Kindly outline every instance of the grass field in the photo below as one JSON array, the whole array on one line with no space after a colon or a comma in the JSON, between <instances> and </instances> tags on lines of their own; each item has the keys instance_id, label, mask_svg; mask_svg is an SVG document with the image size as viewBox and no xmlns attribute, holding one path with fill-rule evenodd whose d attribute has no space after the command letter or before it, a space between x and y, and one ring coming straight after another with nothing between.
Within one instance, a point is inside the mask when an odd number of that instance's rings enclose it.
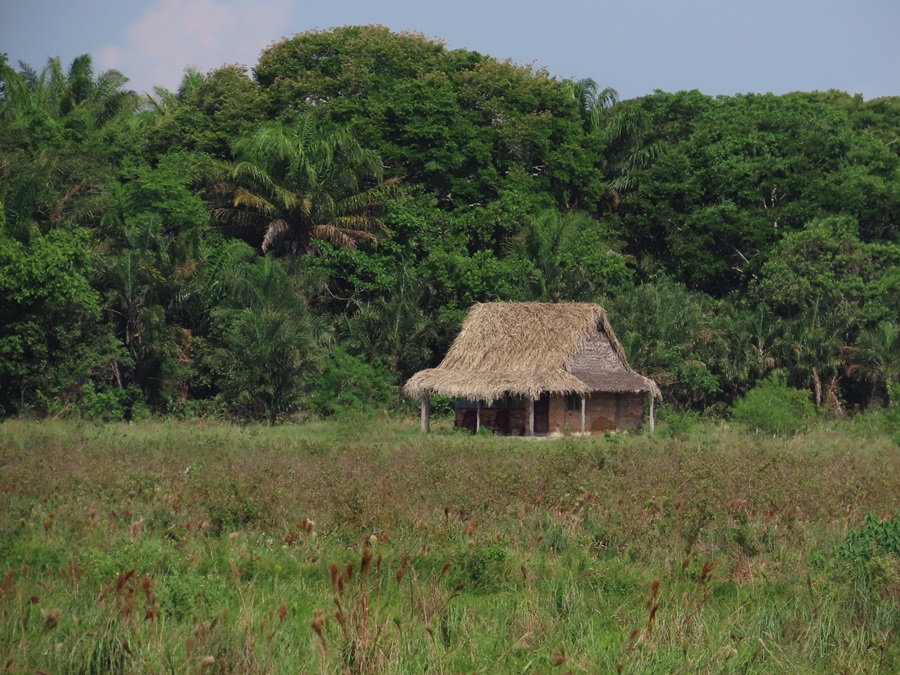
<instances>
[{"instance_id":1,"label":"grass field","mask_svg":"<svg viewBox=\"0 0 900 675\"><path fill-rule=\"evenodd\" d=\"M900 448L889 430L863 416L852 422L830 423L790 439L771 438L720 425L698 424L681 432L535 441L460 435L441 425L426 439L411 420L243 428L216 423L155 421L126 425L10 420L0 425L0 671L14 673L415 673L672 673L851 673L900 671Z\"/></svg>"}]
</instances>

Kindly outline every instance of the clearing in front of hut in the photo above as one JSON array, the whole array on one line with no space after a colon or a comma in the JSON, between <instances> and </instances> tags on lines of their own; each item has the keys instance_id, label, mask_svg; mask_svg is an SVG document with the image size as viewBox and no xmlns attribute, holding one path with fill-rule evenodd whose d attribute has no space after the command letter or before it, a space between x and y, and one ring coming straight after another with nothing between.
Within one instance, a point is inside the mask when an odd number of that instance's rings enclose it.
<instances>
[{"instance_id":1,"label":"clearing in front of hut","mask_svg":"<svg viewBox=\"0 0 900 675\"><path fill-rule=\"evenodd\" d=\"M866 422L833 423L786 440L702 423L680 433L628 434L529 443L523 439L471 436L440 427L426 438L408 421L242 428L220 424L162 422L106 425L11 420L0 425L0 650L4 671L89 672L557 672L896 672L900 667L900 448L889 434Z\"/></svg>"}]
</instances>

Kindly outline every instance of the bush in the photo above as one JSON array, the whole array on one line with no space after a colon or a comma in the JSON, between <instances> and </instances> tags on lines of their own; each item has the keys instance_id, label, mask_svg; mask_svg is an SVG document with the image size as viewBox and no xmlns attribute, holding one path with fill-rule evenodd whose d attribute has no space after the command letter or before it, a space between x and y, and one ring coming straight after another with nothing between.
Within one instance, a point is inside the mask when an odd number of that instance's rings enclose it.
<instances>
[{"instance_id":1,"label":"bush","mask_svg":"<svg viewBox=\"0 0 900 675\"><path fill-rule=\"evenodd\" d=\"M810 419L814 416L815 410L812 403L804 392L788 387L783 377L776 373L761 381L744 397L737 402L732 410L732 420L760 432L778 435L793 435L804 429Z\"/></svg>"},{"instance_id":2,"label":"bush","mask_svg":"<svg viewBox=\"0 0 900 675\"><path fill-rule=\"evenodd\" d=\"M369 362L360 357L349 354L340 347L335 347L321 374L311 383L312 393L309 398L309 404L316 413L326 416L340 414L363 413L387 409L394 404L396 399L393 388L394 376L383 364Z\"/></svg>"},{"instance_id":3,"label":"bush","mask_svg":"<svg viewBox=\"0 0 900 675\"><path fill-rule=\"evenodd\" d=\"M136 385L130 385L125 388L112 388L98 391L92 382L88 382L82 387L80 400L75 407L76 412L87 419L107 421L132 420L135 416L139 419L146 417L147 413L142 400L142 393Z\"/></svg>"},{"instance_id":4,"label":"bush","mask_svg":"<svg viewBox=\"0 0 900 675\"><path fill-rule=\"evenodd\" d=\"M851 560L872 558L873 556L885 554L900 556L900 513L895 514L892 519L881 521L874 513L865 515L863 526L859 529L849 531L845 541L837 550L840 557Z\"/></svg>"},{"instance_id":5,"label":"bush","mask_svg":"<svg viewBox=\"0 0 900 675\"><path fill-rule=\"evenodd\" d=\"M661 406L658 415L658 419L665 424L662 425L663 433L671 437L677 437L686 434L700 422L701 419L700 414L692 410L687 410L681 411L669 406Z\"/></svg>"}]
</instances>

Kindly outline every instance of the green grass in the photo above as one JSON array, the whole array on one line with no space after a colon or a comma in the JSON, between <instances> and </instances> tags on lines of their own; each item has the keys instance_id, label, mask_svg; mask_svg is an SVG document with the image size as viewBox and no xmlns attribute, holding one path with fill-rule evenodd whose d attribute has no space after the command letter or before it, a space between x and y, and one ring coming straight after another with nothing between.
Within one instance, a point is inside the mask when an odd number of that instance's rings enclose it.
<instances>
[{"instance_id":1,"label":"green grass","mask_svg":"<svg viewBox=\"0 0 900 675\"><path fill-rule=\"evenodd\" d=\"M895 553L854 548L854 558L838 554L849 533L863 527L866 513L890 521L900 509L900 446L873 420L827 425L785 440L702 423L676 433L533 441L460 435L439 423L430 438L417 434L417 422L376 420L243 429L218 423L154 421L131 425L11 420L0 425L0 667L5 672L100 673L429 672L595 672L886 673L900 671L900 564Z\"/></svg>"}]
</instances>

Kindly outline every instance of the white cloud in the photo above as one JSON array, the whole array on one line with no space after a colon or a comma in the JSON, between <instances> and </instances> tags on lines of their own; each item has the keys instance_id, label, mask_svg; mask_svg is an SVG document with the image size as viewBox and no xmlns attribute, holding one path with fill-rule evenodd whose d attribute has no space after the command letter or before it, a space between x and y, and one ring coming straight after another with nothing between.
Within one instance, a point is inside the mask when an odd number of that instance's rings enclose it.
<instances>
[{"instance_id":1,"label":"white cloud","mask_svg":"<svg viewBox=\"0 0 900 675\"><path fill-rule=\"evenodd\" d=\"M261 50L284 35L292 13L292 0L158 0L143 16L127 27L122 40L97 50L94 57L99 70L116 68L130 78L129 86L138 91L150 91L153 86L163 86L172 90L177 89L185 68L193 65L203 73L227 63L239 63L252 67L257 61Z\"/></svg>"}]
</instances>

